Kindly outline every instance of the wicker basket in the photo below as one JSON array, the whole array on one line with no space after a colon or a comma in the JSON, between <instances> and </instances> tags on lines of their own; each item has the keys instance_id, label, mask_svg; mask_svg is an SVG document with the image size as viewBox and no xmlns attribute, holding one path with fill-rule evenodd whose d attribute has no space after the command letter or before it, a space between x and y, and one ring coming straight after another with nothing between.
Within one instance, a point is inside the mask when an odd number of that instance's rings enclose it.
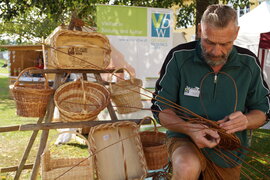
<instances>
[{"instance_id":1,"label":"wicker basket","mask_svg":"<svg viewBox=\"0 0 270 180\"><path fill-rule=\"evenodd\" d=\"M48 53L48 60L46 68L63 69L105 69L109 65L111 58L111 48L110 43L107 37L101 33L93 32L87 32L77 31L62 29L58 29L52 33L49 37L50 37L47 41L51 47Z\"/></svg>"},{"instance_id":2,"label":"wicker basket","mask_svg":"<svg viewBox=\"0 0 270 180\"><path fill-rule=\"evenodd\" d=\"M52 158L51 154L53 153L48 148L50 145L50 141L41 156L41 176L43 180L56 180L54 179L63 180L93 180L93 158L91 157L79 158ZM75 134L79 136L83 139L84 139L87 145L88 145L88 150L90 154L90 147L89 143L86 138L78 133L70 131L65 131L58 134L69 133Z\"/></svg>"},{"instance_id":3,"label":"wicker basket","mask_svg":"<svg viewBox=\"0 0 270 180\"><path fill-rule=\"evenodd\" d=\"M154 124L154 131L144 131L139 133L140 135L141 140L145 157L147 162L147 166L149 170L154 170L163 168L168 162L168 153L166 145L166 134L158 131L156 125L156 123L154 119L150 117L146 117L141 121L140 125L146 119L151 119Z\"/></svg>"},{"instance_id":4,"label":"wicker basket","mask_svg":"<svg viewBox=\"0 0 270 180\"><path fill-rule=\"evenodd\" d=\"M76 80L78 81L70 82L66 83L58 88L55 93L54 100L55 104L59 110L60 116L61 121L85 121L96 120L97 116L108 104L110 100L110 92L103 86L99 84L81 80Z\"/></svg>"},{"instance_id":5,"label":"wicker basket","mask_svg":"<svg viewBox=\"0 0 270 180\"><path fill-rule=\"evenodd\" d=\"M138 126L136 123L127 121L120 121L122 122L110 123L102 124L91 128L89 134L88 138L91 146L91 150L94 156L95 167L99 180L112 180L135 179L139 179L143 180L147 174L147 167L140 140L138 132Z\"/></svg>"},{"instance_id":6,"label":"wicker basket","mask_svg":"<svg viewBox=\"0 0 270 180\"><path fill-rule=\"evenodd\" d=\"M19 81L21 76L26 74L27 72L29 76L29 70L40 69L35 67L30 67L25 69L24 69L18 76L14 84L9 87L13 95L14 99L16 102L17 115L25 117L44 117L44 116L46 112L46 108L52 94L53 94L54 90L50 87L49 86L47 77L43 74L43 75L45 79L44 83L36 82L28 82L23 83Z\"/></svg>"},{"instance_id":7,"label":"wicker basket","mask_svg":"<svg viewBox=\"0 0 270 180\"><path fill-rule=\"evenodd\" d=\"M128 80L124 80L117 82L114 84L110 83L110 86L111 96L112 101L114 102L117 108L117 112L120 114L125 114L140 111L143 106L142 101L141 103L140 89L142 85L142 81L139 79L132 77L131 76L130 72L125 68L120 68L120 69L116 69L111 75L109 79L110 82L112 81L112 77L115 73L121 69L126 71L130 75L130 79Z\"/></svg>"}]
</instances>

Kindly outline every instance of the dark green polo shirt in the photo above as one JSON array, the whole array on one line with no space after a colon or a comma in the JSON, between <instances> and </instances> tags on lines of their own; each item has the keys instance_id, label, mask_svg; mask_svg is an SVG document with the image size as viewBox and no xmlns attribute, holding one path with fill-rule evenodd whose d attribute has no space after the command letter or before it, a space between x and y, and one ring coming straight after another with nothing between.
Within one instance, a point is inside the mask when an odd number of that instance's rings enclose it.
<instances>
[{"instance_id":1,"label":"dark green polo shirt","mask_svg":"<svg viewBox=\"0 0 270 180\"><path fill-rule=\"evenodd\" d=\"M185 44L179 45L170 51L162 67L160 77L156 84L156 89L154 97L163 101L162 103L153 99L152 109L158 111L165 109L170 108L168 104L176 103L184 107L201 116L214 121L218 121L235 111L240 111L244 113L256 109L268 113L269 109L269 101L268 97L269 91L262 77L262 73L260 67L257 62L256 56L246 49L234 46L228 58L227 62L218 73L215 74L212 69L204 60L201 55L200 41L195 41ZM207 148L203 148L202 150L206 156L219 166L224 167L232 167L236 164L229 163L224 160L216 150ZM247 146L247 133L245 131L235 133L240 139L243 146ZM167 131L168 137L186 137L186 135L177 132ZM223 150L221 151L238 163L242 162L230 153ZM238 157L243 158L243 154L235 151L232 152ZM164 99L157 96L170 100L164 103ZM153 115L158 119L158 112ZM242 147L240 150L243 151Z\"/></svg>"}]
</instances>

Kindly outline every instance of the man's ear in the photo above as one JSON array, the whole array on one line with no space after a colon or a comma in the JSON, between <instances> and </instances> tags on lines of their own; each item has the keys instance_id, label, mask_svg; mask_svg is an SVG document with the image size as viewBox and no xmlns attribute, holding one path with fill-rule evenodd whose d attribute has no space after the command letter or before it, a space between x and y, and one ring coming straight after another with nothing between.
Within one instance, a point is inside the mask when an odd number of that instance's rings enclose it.
<instances>
[{"instance_id":1,"label":"man's ear","mask_svg":"<svg viewBox=\"0 0 270 180\"><path fill-rule=\"evenodd\" d=\"M201 38L201 24L199 23L197 27L197 37L200 38Z\"/></svg>"},{"instance_id":2,"label":"man's ear","mask_svg":"<svg viewBox=\"0 0 270 180\"><path fill-rule=\"evenodd\" d=\"M241 26L237 26L237 28L234 40L237 38L240 27Z\"/></svg>"}]
</instances>

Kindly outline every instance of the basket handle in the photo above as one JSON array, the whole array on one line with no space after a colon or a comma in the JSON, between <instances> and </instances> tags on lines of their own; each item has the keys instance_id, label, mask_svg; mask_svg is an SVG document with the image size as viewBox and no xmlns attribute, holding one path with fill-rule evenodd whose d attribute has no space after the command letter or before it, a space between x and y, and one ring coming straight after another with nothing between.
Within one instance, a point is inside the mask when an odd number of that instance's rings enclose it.
<instances>
[{"instance_id":1,"label":"basket handle","mask_svg":"<svg viewBox=\"0 0 270 180\"><path fill-rule=\"evenodd\" d=\"M111 86L112 82L112 77L117 71L118 73L118 71L123 69L123 73L125 70L129 75L131 82L134 83L134 78L131 74L129 70L126 68L117 68L119 69L115 69L108 78L109 83L109 87L112 92L112 84Z\"/></svg>"},{"instance_id":2,"label":"basket handle","mask_svg":"<svg viewBox=\"0 0 270 180\"><path fill-rule=\"evenodd\" d=\"M84 103L83 110L82 109L83 112L81 113L87 112L86 107L86 95L84 81L81 77L80 80L80 82L82 87L83 95L83 105Z\"/></svg>"},{"instance_id":3,"label":"basket handle","mask_svg":"<svg viewBox=\"0 0 270 180\"><path fill-rule=\"evenodd\" d=\"M88 149L89 154L91 153L90 148L90 144L88 140L82 135L79 133L72 131L65 131L61 132L57 134L52 138L51 138L50 142L49 140L45 148L43 153L47 152L49 149L49 147L53 139L54 139L60 135L66 133L74 134L77 135L84 140L85 140L86 143L88 147L87 149Z\"/></svg>"},{"instance_id":4,"label":"basket handle","mask_svg":"<svg viewBox=\"0 0 270 180\"><path fill-rule=\"evenodd\" d=\"M154 132L158 133L156 132L158 132L155 120L150 116L147 116L143 118L140 122L138 126L140 127L138 128L140 128L143 122L147 119L149 119L153 122L154 126Z\"/></svg>"},{"instance_id":5,"label":"basket handle","mask_svg":"<svg viewBox=\"0 0 270 180\"><path fill-rule=\"evenodd\" d=\"M19 85L19 80L22 75L26 72L32 70L36 70L34 69L38 70L40 68L34 67L30 67L26 68L20 72L14 84L14 88L15 87ZM49 89L49 85L47 77L44 73L41 73L45 79L45 88L48 89Z\"/></svg>"},{"instance_id":6,"label":"basket handle","mask_svg":"<svg viewBox=\"0 0 270 180\"><path fill-rule=\"evenodd\" d=\"M112 76L117 72L120 70L126 71L129 75L130 79L133 81L134 78L133 77L130 72L127 68L117 68L119 69L115 69L108 78L108 81L111 82L112 80Z\"/></svg>"}]
</instances>

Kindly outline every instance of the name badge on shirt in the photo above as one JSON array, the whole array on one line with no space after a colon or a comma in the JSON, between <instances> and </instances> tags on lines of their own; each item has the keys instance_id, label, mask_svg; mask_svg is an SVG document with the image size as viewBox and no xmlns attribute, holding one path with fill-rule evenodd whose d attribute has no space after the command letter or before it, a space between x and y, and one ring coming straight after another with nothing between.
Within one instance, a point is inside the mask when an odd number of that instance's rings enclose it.
<instances>
[{"instance_id":1,"label":"name badge on shirt","mask_svg":"<svg viewBox=\"0 0 270 180\"><path fill-rule=\"evenodd\" d=\"M200 88L196 87L192 88L187 86L186 87L184 91L184 95L189 96L195 97L199 97L200 93Z\"/></svg>"}]
</instances>

